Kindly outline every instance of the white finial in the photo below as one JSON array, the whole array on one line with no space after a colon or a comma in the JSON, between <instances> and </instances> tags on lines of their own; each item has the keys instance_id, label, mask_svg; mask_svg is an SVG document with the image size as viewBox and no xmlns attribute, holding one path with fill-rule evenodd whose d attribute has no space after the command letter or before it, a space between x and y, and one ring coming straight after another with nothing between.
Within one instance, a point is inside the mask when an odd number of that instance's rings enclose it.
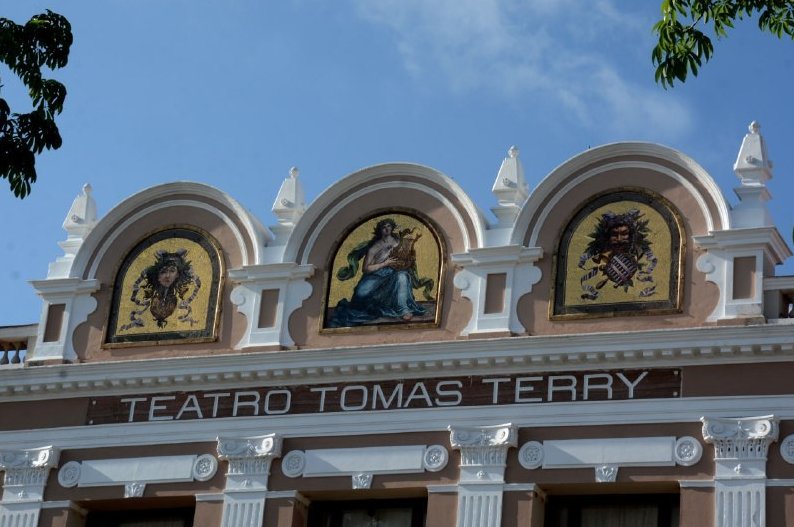
<instances>
[{"instance_id":1,"label":"white finial","mask_svg":"<svg viewBox=\"0 0 794 527\"><path fill-rule=\"evenodd\" d=\"M96 205L91 193L93 188L87 183L82 186L82 192L75 198L63 224L63 228L66 230L70 237L75 237L84 238L91 230L97 222Z\"/></svg>"},{"instance_id":2,"label":"white finial","mask_svg":"<svg viewBox=\"0 0 794 527\"><path fill-rule=\"evenodd\" d=\"M748 127L748 132L744 137L733 169L742 184L734 190L741 201L731 210L732 228L742 228L769 227L774 225L766 203L772 198L765 184L772 176L772 164L769 159L764 138L760 133L760 125L754 120Z\"/></svg>"},{"instance_id":3,"label":"white finial","mask_svg":"<svg viewBox=\"0 0 794 527\"><path fill-rule=\"evenodd\" d=\"M276 199L272 208L273 213L277 216L280 224L285 225L294 225L303 213L305 209L304 193L299 178L298 180L299 170L296 166L289 168L289 176L283 181Z\"/></svg>"},{"instance_id":4,"label":"white finial","mask_svg":"<svg viewBox=\"0 0 794 527\"><path fill-rule=\"evenodd\" d=\"M492 190L498 201L498 206L492 209L499 220L499 224L503 226L511 225L517 216L518 210L528 196L528 189L524 177L523 167L519 157L519 150L516 146L512 146L508 149L507 156L503 160L492 188Z\"/></svg>"},{"instance_id":5,"label":"white finial","mask_svg":"<svg viewBox=\"0 0 794 527\"><path fill-rule=\"evenodd\" d=\"M85 239L97 223L96 204L91 194L93 188L87 183L82 186L82 191L74 200L63 223L63 228L68 233L67 239L58 243L64 251L63 255L49 265L48 278L63 278L68 276L75 256Z\"/></svg>"},{"instance_id":6,"label":"white finial","mask_svg":"<svg viewBox=\"0 0 794 527\"><path fill-rule=\"evenodd\" d=\"M767 151L764 138L760 133L760 124L753 120L748 127L748 134L745 135L736 161L734 165L734 170L738 178L740 179L743 186L763 186L765 182L772 177L772 164L768 157Z\"/></svg>"}]
</instances>

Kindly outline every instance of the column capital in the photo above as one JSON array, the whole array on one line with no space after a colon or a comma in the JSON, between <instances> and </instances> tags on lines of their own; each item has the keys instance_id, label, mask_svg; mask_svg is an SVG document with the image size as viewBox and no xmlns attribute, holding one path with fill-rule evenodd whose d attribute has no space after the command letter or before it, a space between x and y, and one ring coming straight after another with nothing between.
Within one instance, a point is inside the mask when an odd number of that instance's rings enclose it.
<instances>
[{"instance_id":1,"label":"column capital","mask_svg":"<svg viewBox=\"0 0 794 527\"><path fill-rule=\"evenodd\" d=\"M269 434L261 436L236 438L232 437L217 437L218 444L217 449L219 459L228 461L229 465L227 476L227 489L234 488L252 489L256 487L266 488L266 483L272 459L281 456L282 440L281 436L277 434Z\"/></svg>"},{"instance_id":2,"label":"column capital","mask_svg":"<svg viewBox=\"0 0 794 527\"><path fill-rule=\"evenodd\" d=\"M742 418L716 418L702 417L701 421L703 424L702 431L705 442L715 444L715 459L733 458L743 460L766 459L769 445L778 439L779 431L779 420L772 415Z\"/></svg>"},{"instance_id":3,"label":"column capital","mask_svg":"<svg viewBox=\"0 0 794 527\"><path fill-rule=\"evenodd\" d=\"M0 451L0 470L5 471L2 502L41 500L50 470L58 464L60 450L51 446L33 449L15 450L6 450Z\"/></svg>"},{"instance_id":4,"label":"column capital","mask_svg":"<svg viewBox=\"0 0 794 527\"><path fill-rule=\"evenodd\" d=\"M517 446L517 431L515 426L509 423L501 425L478 427L449 427L450 435L450 443L453 449L460 450L461 454L460 473L460 483L503 483L504 471L506 464L506 457L508 448Z\"/></svg>"}]
</instances>

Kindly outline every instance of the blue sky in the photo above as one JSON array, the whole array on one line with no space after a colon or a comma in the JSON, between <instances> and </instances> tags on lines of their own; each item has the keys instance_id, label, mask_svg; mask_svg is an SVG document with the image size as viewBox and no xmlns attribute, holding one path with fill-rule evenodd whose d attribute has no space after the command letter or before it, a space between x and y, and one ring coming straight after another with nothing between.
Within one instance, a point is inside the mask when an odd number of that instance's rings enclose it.
<instances>
[{"instance_id":1,"label":"blue sky","mask_svg":"<svg viewBox=\"0 0 794 527\"><path fill-rule=\"evenodd\" d=\"M431 166L456 179L486 212L496 202L489 189L509 146L518 145L530 188L564 160L593 146L624 140L650 141L674 147L693 157L716 179L731 203L736 203L732 165L750 120L759 120L776 170L770 183L772 215L789 244L794 223L794 107L791 96L794 74L794 43L757 32L754 21L741 22L728 38L716 43L716 55L697 77L667 92L654 83L650 57L659 1L599 0L217 0L62 0L36 1L0 0L0 15L20 23L48 8L68 16L76 36L68 67L51 75L66 84L69 94L58 122L65 145L40 157L37 164L39 179L31 196L20 202L0 187L0 203L5 219L0 266L0 326L38 322L40 303L27 280L45 278L48 264L63 253L56 243L66 236L60 225L84 182L92 183L100 215L142 188L169 181L192 180L217 186L232 195L268 225L277 223L270 210L279 186L291 166L298 165L308 200L348 173L379 162L409 161ZM2 68L3 94L22 111L17 80ZM777 274L794 274L794 263L788 262Z\"/></svg>"}]
</instances>

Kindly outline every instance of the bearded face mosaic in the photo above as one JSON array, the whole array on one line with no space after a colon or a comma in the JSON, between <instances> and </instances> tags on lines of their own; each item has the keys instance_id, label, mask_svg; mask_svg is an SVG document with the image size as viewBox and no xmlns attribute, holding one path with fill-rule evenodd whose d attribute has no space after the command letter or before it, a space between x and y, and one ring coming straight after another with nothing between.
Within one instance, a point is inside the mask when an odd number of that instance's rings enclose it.
<instances>
[{"instance_id":1,"label":"bearded face mosaic","mask_svg":"<svg viewBox=\"0 0 794 527\"><path fill-rule=\"evenodd\" d=\"M439 313L438 304L442 267L442 249L436 233L427 223L412 215L402 213L379 214L358 224L341 241L334 257L326 288L323 330L346 328L425 324L437 325Z\"/></svg>"},{"instance_id":2,"label":"bearded face mosaic","mask_svg":"<svg viewBox=\"0 0 794 527\"><path fill-rule=\"evenodd\" d=\"M223 266L217 244L208 234L188 228L178 227L157 232L140 241L123 261L115 280L113 299L105 346L184 342L215 341L219 312L219 298L222 287Z\"/></svg>"},{"instance_id":3,"label":"bearded face mosaic","mask_svg":"<svg viewBox=\"0 0 794 527\"><path fill-rule=\"evenodd\" d=\"M660 196L636 189L600 195L579 210L564 230L555 259L554 290L550 312L551 319L576 317L671 313L680 311L682 290L681 283L684 248L680 218L670 203Z\"/></svg>"}]
</instances>

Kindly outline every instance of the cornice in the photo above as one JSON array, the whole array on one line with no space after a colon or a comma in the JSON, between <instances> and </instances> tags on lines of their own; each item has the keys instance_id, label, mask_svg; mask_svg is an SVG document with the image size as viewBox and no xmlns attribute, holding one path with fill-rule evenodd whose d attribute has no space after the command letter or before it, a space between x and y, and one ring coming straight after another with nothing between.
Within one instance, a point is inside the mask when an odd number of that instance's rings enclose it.
<instances>
[{"instance_id":1,"label":"cornice","mask_svg":"<svg viewBox=\"0 0 794 527\"><path fill-rule=\"evenodd\" d=\"M753 326L733 326L628 332L463 340L339 348L238 353L219 355L29 367L0 370L0 402L134 393L151 393L242 386L288 385L417 377L504 374L515 372L667 367L676 366L789 361L794 360L794 332L789 324L764 324Z\"/></svg>"}]
</instances>

